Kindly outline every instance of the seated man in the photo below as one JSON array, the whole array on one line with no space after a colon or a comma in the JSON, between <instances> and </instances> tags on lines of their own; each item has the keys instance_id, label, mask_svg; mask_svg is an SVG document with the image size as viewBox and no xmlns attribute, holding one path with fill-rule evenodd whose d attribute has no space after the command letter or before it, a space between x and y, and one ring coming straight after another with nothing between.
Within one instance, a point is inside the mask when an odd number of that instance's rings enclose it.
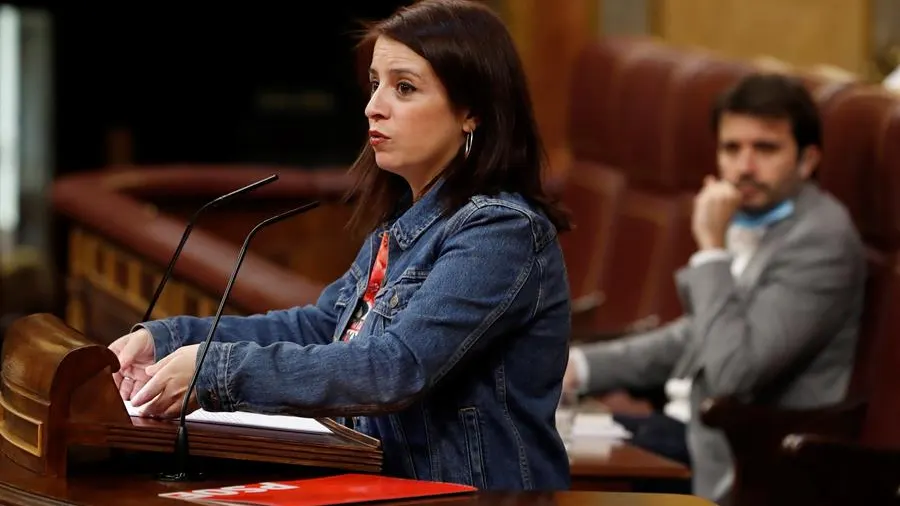
<instances>
[{"instance_id":1,"label":"seated man","mask_svg":"<svg viewBox=\"0 0 900 506\"><path fill-rule=\"evenodd\" d=\"M719 179L709 176L695 199L692 221L698 251L675 276L685 315L653 331L573 348L564 385L571 392L597 394L619 389L665 388L669 401L663 412L639 419L617 417L634 435L633 443L654 452L687 462L693 469L693 493L717 501L730 489L731 454L723 434L699 423L698 408L705 398L730 395L745 400L792 408L815 407L842 401L851 376L864 291L865 265L863 245L845 208L811 180L820 155L820 121L814 101L802 86L786 75L751 75L723 94L713 109L712 122L718 141Z\"/></svg>"}]
</instances>

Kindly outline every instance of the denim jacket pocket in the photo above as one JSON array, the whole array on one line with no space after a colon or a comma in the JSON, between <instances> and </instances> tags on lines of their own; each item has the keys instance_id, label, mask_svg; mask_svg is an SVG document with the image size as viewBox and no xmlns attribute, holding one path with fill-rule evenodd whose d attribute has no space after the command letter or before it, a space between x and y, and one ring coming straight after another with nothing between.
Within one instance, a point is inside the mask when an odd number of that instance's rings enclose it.
<instances>
[{"instance_id":1,"label":"denim jacket pocket","mask_svg":"<svg viewBox=\"0 0 900 506\"><path fill-rule=\"evenodd\" d=\"M376 295L373 307L373 311L388 320L392 320L394 316L405 308L412 297L421 286L428 274L427 270L411 268L405 271L401 277L394 282L388 285Z\"/></svg>"},{"instance_id":2,"label":"denim jacket pocket","mask_svg":"<svg viewBox=\"0 0 900 506\"><path fill-rule=\"evenodd\" d=\"M464 429L467 454L466 462L469 472L471 485L483 490L487 488L486 469L485 470L483 441L477 408L473 407L468 407L459 410L459 417Z\"/></svg>"},{"instance_id":3,"label":"denim jacket pocket","mask_svg":"<svg viewBox=\"0 0 900 506\"><path fill-rule=\"evenodd\" d=\"M360 285L362 281L362 272L354 263L345 275L343 285L340 289L334 301L334 308L337 319L333 339L336 341L343 332L352 312L355 308L361 289Z\"/></svg>"}]
</instances>

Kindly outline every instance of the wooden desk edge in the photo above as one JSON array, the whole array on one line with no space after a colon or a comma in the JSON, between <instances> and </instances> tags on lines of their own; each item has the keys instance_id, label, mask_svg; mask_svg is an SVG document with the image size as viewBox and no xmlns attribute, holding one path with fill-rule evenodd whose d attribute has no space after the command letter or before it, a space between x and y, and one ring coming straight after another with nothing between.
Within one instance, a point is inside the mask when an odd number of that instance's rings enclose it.
<instances>
[{"instance_id":1,"label":"wooden desk edge","mask_svg":"<svg viewBox=\"0 0 900 506\"><path fill-rule=\"evenodd\" d=\"M621 441L616 448L612 448L610 457L605 459L598 458L592 463L590 457L573 459L570 472L573 478L583 479L588 478L628 478L667 479L689 479L692 475L691 470L683 464L632 445L626 441ZM639 465L629 465L617 464L612 454L617 451L633 454L635 458L641 461Z\"/></svg>"}]
</instances>

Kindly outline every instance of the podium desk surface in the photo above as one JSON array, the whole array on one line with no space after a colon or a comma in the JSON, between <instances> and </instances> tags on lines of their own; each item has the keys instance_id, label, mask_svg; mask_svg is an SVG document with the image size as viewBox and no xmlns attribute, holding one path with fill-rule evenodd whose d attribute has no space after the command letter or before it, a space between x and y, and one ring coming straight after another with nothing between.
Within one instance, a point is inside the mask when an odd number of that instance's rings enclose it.
<instances>
[{"instance_id":1,"label":"podium desk surface","mask_svg":"<svg viewBox=\"0 0 900 506\"><path fill-rule=\"evenodd\" d=\"M156 458L142 459L143 454L121 458L109 458L71 463L67 479L38 476L7 460L0 461L0 504L40 506L80 505L86 506L115 504L121 506L143 506L193 504L185 501L157 497L161 493L244 484L283 479L297 479L335 473L305 472L294 468L293 474L283 467L269 467L257 463L233 462L230 469L213 469L203 481L171 483L158 480L154 472L164 468ZM379 504L412 504L471 505L476 504L539 505L666 506L707 506L713 503L691 496L605 492L566 491L562 492L521 492L513 493L479 492L471 494Z\"/></svg>"},{"instance_id":2,"label":"podium desk surface","mask_svg":"<svg viewBox=\"0 0 900 506\"><path fill-rule=\"evenodd\" d=\"M571 462L571 472L573 479L621 478L636 479L644 478L657 479L690 479L691 471L684 465L634 446L625 441L613 440L606 438L582 437L576 439L570 452Z\"/></svg>"}]
</instances>

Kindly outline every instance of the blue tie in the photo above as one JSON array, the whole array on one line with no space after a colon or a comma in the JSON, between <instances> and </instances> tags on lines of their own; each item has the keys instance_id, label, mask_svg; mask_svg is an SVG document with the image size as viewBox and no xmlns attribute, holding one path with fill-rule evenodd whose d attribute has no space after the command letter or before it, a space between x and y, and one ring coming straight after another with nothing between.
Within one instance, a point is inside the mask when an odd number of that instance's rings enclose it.
<instances>
[{"instance_id":1,"label":"blue tie","mask_svg":"<svg viewBox=\"0 0 900 506\"><path fill-rule=\"evenodd\" d=\"M794 210L794 202L791 200L785 200L775 207L763 214L757 215L751 215L741 211L736 213L732 221L733 224L741 227L750 228L764 227L781 220L791 215Z\"/></svg>"}]
</instances>

